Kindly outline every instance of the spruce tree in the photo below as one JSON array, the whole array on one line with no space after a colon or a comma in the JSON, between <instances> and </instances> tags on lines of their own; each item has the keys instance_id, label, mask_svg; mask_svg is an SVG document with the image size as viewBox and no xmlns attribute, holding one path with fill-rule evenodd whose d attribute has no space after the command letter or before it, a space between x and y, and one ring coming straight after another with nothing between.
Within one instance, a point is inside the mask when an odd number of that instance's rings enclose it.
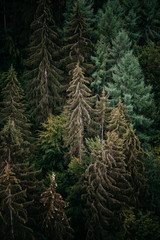
<instances>
[{"instance_id":1,"label":"spruce tree","mask_svg":"<svg viewBox=\"0 0 160 240\"><path fill-rule=\"evenodd\" d=\"M91 83L92 90L100 95L102 92L103 87L104 89L106 88L107 76L106 72L107 66L108 54L108 50L106 45L103 39L102 38L97 42L95 55L91 57L91 59L94 64L96 69L92 75L93 80Z\"/></svg>"},{"instance_id":2,"label":"spruce tree","mask_svg":"<svg viewBox=\"0 0 160 240\"><path fill-rule=\"evenodd\" d=\"M85 16L85 12L82 6L79 1L77 1L74 6L73 13L70 18L70 20L67 25L66 27L65 34L65 40L66 44L63 48L63 50L65 57L66 58L62 59L62 64L65 65L66 78L70 81L72 77L73 71L78 62L79 62L84 72L89 76L89 75L92 71L93 67L90 60L91 54L93 50L93 44L91 40L90 39L90 30L87 24Z\"/></svg>"},{"instance_id":3,"label":"spruce tree","mask_svg":"<svg viewBox=\"0 0 160 240\"><path fill-rule=\"evenodd\" d=\"M108 123L107 128L109 132L114 132L118 135L121 140L122 138L124 142L123 147L123 152L125 156L126 169L130 174L130 183L133 189L132 193L130 197L132 200L133 205L137 208L141 208L141 207L145 206L147 195L147 186L145 176L145 169L143 161L144 156L148 157L146 153L144 151L141 146L141 144L133 129L131 125L131 121L125 110L125 108L121 101L119 101L118 105L114 108L112 110L110 114Z\"/></svg>"},{"instance_id":4,"label":"spruce tree","mask_svg":"<svg viewBox=\"0 0 160 240\"><path fill-rule=\"evenodd\" d=\"M91 124L92 118L91 116L93 111L92 108L92 101L95 97L91 97L91 91L87 86L89 83L87 79L85 77L81 67L78 62L73 72L73 77L68 89L67 88L68 95L68 99L66 108L68 119L66 134L67 136L67 145L69 146L71 155L73 156L73 155L77 157L81 160L82 160L82 148L86 131L88 131L89 125Z\"/></svg>"},{"instance_id":5,"label":"spruce tree","mask_svg":"<svg viewBox=\"0 0 160 240\"><path fill-rule=\"evenodd\" d=\"M115 39L113 39L111 43L111 47L108 50L108 61L110 65L110 67L112 67L120 62L123 57L124 57L127 52L131 50L131 46L132 44L128 36L127 32L123 29L121 29L118 33L118 34Z\"/></svg>"},{"instance_id":6,"label":"spruce tree","mask_svg":"<svg viewBox=\"0 0 160 240\"><path fill-rule=\"evenodd\" d=\"M102 239L100 240L110 239L112 233L113 235L116 228L117 228L120 221L119 218L119 212L123 207L127 207L130 203L129 198L131 192L131 188L129 182L128 183L129 175L126 170L125 157L123 153L123 140L119 138L115 132L108 132L104 147L102 152L100 147L101 143L99 141L99 151L93 151L92 153L94 160L89 166L86 170L84 177L85 180L84 185L85 192L83 198L86 202L87 207L86 211L87 223L87 235L86 239L93 240Z\"/></svg>"},{"instance_id":7,"label":"spruce tree","mask_svg":"<svg viewBox=\"0 0 160 240\"><path fill-rule=\"evenodd\" d=\"M58 240L69 239L67 240L72 239L72 234L73 230L71 228L69 224L69 222L65 213L65 207L67 207L67 203L63 200L61 195L55 191L57 186L55 179L55 175L54 172L51 176L50 180L50 184L48 188L45 188L45 190L41 195L41 203L43 204L44 208L42 217L43 221L42 225L45 231L47 239L54 239Z\"/></svg>"},{"instance_id":8,"label":"spruce tree","mask_svg":"<svg viewBox=\"0 0 160 240\"><path fill-rule=\"evenodd\" d=\"M60 51L59 42L59 37L57 32L57 28L53 19L48 0L39 0L35 15L34 20L31 25L31 33L30 42L28 48L28 58L26 62L27 70L27 74L26 76L28 80L27 89L28 96L31 107L31 111L33 118L36 118L37 122L46 120L49 113L56 112L60 104L61 97L60 96L60 90L62 78L62 72L59 67L59 49Z\"/></svg>"},{"instance_id":9,"label":"spruce tree","mask_svg":"<svg viewBox=\"0 0 160 240\"><path fill-rule=\"evenodd\" d=\"M150 86L145 86L144 82L144 78L137 57L133 56L132 52L128 52L121 60L117 65L112 68L113 73L112 74L113 81L108 83L107 89L110 95L111 101L111 106L115 106L120 98L124 104L126 109L131 117L133 125L140 140L147 141L149 136L148 129L151 125L152 121L150 116L152 112L152 107L154 104Z\"/></svg>"},{"instance_id":10,"label":"spruce tree","mask_svg":"<svg viewBox=\"0 0 160 240\"><path fill-rule=\"evenodd\" d=\"M21 185L21 181L17 177L9 163L8 162L2 174L1 173L0 180L0 207L1 217L0 221L1 231L1 237L5 240L10 239L14 240L29 239L34 239L33 237L33 233L32 229L27 226L28 217L26 207L30 204L26 199L26 189L24 190Z\"/></svg>"},{"instance_id":11,"label":"spruce tree","mask_svg":"<svg viewBox=\"0 0 160 240\"><path fill-rule=\"evenodd\" d=\"M24 95L17 77L16 71L14 70L13 66L11 66L6 76L5 82L5 86L2 90L2 98L1 109L0 118L3 125L3 126L10 120L11 121L13 126L21 132L22 136L22 137L25 141L26 146L29 146L29 141L31 133L30 132L30 125L27 118L26 111L26 106L24 102Z\"/></svg>"}]
</instances>

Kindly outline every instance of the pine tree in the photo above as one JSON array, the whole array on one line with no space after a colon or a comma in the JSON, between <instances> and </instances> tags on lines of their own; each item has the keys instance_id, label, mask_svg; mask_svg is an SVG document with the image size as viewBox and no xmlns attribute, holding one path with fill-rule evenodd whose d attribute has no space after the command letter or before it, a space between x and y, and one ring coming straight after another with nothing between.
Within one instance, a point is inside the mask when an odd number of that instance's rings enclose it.
<instances>
[{"instance_id":1,"label":"pine tree","mask_svg":"<svg viewBox=\"0 0 160 240\"><path fill-rule=\"evenodd\" d=\"M82 160L82 148L86 131L87 131L92 120L91 117L92 111L92 101L95 97L91 97L91 90L87 87L88 81L84 76L82 69L78 63L75 68L73 72L73 78L67 90L69 99L68 98L66 109L68 117L67 132L66 130L67 140L67 144L70 148L70 152L72 156L75 155L73 156L79 157L80 161Z\"/></svg>"},{"instance_id":2,"label":"pine tree","mask_svg":"<svg viewBox=\"0 0 160 240\"><path fill-rule=\"evenodd\" d=\"M0 207L1 217L0 221L1 231L1 237L5 240L10 239L14 240L27 239L34 239L33 236L33 232L26 224L28 220L27 212L26 208L30 203L26 201L26 190L22 189L20 179L17 178L15 174L12 170L9 163L8 162L3 173L0 177Z\"/></svg>"},{"instance_id":3,"label":"pine tree","mask_svg":"<svg viewBox=\"0 0 160 240\"><path fill-rule=\"evenodd\" d=\"M86 202L88 208L86 209L87 223L87 235L86 239L95 240L99 239L103 240L109 238L113 233L118 225L120 220L118 215L121 208L125 207L129 204L129 196L131 192L131 188L129 182L128 184L129 175L126 170L126 166L124 161L125 157L123 153L123 140L119 138L115 132L108 132L104 147L102 152L100 147L101 143L99 141L99 151L93 151L92 153L94 160L89 166L86 171L84 176L85 180L84 186L85 190L85 195L84 193L83 198Z\"/></svg>"},{"instance_id":4,"label":"pine tree","mask_svg":"<svg viewBox=\"0 0 160 240\"><path fill-rule=\"evenodd\" d=\"M150 116L152 107L154 104L150 86L144 86L144 79L137 57L133 56L132 52L128 52L121 60L112 70L113 71L112 75L113 81L109 83L107 89L110 95L111 99L111 106L115 106L120 98L124 104L126 109L131 117L133 125L140 140L147 141L148 129L151 125L152 121Z\"/></svg>"},{"instance_id":5,"label":"pine tree","mask_svg":"<svg viewBox=\"0 0 160 240\"><path fill-rule=\"evenodd\" d=\"M10 120L15 127L16 128L21 132L22 136L25 141L26 146L28 146L31 133L30 132L30 125L27 118L26 111L26 107L24 101L24 95L19 82L17 78L17 75L13 67L14 66L11 66L6 76L5 82L5 86L2 90L2 101L1 105L2 105L0 116L0 118L3 124L3 126Z\"/></svg>"},{"instance_id":6,"label":"pine tree","mask_svg":"<svg viewBox=\"0 0 160 240\"><path fill-rule=\"evenodd\" d=\"M56 112L58 107L60 106L60 90L62 78L62 72L59 67L58 60L59 62L59 49L60 51L59 42L59 37L57 32L57 28L53 19L49 4L47 0L39 0L35 15L34 20L31 25L31 29L32 33L30 39L30 43L28 47L28 58L25 65L29 68L26 76L28 79L27 89L29 101L31 106L31 112L34 119L35 117L37 121L43 121L47 118L49 113Z\"/></svg>"},{"instance_id":7,"label":"pine tree","mask_svg":"<svg viewBox=\"0 0 160 240\"><path fill-rule=\"evenodd\" d=\"M54 172L51 176L50 183L49 187L45 189L45 190L41 195L41 203L42 203L44 207L43 216L43 227L45 230L46 236L50 238L47 239L52 239L54 236L54 239L59 240L68 239L72 239L72 230L69 224L69 222L65 213L64 208L67 207L67 202L66 204L59 193L56 193L56 189L57 185L55 180L55 176Z\"/></svg>"},{"instance_id":8,"label":"pine tree","mask_svg":"<svg viewBox=\"0 0 160 240\"><path fill-rule=\"evenodd\" d=\"M82 67L84 72L89 75L92 71L93 67L90 60L90 57L93 50L93 44L90 39L90 30L87 24L85 16L85 12L81 4L77 1L74 6L73 13L70 18L70 20L67 25L66 27L65 34L65 38L66 44L63 48L63 51L65 56L64 60L63 58L61 63L65 65L66 77L68 79L68 83L70 81L73 73L73 71L78 61Z\"/></svg>"}]
</instances>

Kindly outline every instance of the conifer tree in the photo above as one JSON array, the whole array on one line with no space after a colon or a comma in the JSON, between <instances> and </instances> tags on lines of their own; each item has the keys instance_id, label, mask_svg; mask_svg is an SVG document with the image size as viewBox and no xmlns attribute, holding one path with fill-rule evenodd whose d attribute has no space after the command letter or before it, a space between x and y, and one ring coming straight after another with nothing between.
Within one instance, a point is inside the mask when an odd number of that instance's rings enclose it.
<instances>
[{"instance_id":1,"label":"conifer tree","mask_svg":"<svg viewBox=\"0 0 160 240\"><path fill-rule=\"evenodd\" d=\"M17 77L16 71L14 70L13 66L11 66L6 76L5 82L6 86L2 89L2 98L0 118L3 124L3 127L9 120L11 121L13 126L21 132L22 136L22 137L25 141L26 146L29 145L29 141L30 135L30 125L27 118L26 111L26 107L24 103L24 95Z\"/></svg>"},{"instance_id":2,"label":"conifer tree","mask_svg":"<svg viewBox=\"0 0 160 240\"><path fill-rule=\"evenodd\" d=\"M68 117L67 129L66 133L67 137L67 144L70 148L70 152L73 157L73 155L79 158L81 162L82 157L81 153L83 144L87 129L91 123L91 116L93 111L92 108L92 101L95 97L91 97L91 90L87 87L88 81L84 76L82 69L78 63L75 68L73 72L73 77L68 89L67 89L69 100L68 98L66 109Z\"/></svg>"},{"instance_id":3,"label":"conifer tree","mask_svg":"<svg viewBox=\"0 0 160 240\"><path fill-rule=\"evenodd\" d=\"M45 230L46 236L50 238L47 239L51 239L53 238L57 240L70 239L72 239L72 230L69 224L64 208L67 207L67 203L63 200L61 195L58 193L56 193L56 189L57 185L55 180L55 176L54 172L51 176L50 183L49 187L45 189L45 190L41 195L41 203L42 203L44 207L43 216L43 227Z\"/></svg>"},{"instance_id":4,"label":"conifer tree","mask_svg":"<svg viewBox=\"0 0 160 240\"><path fill-rule=\"evenodd\" d=\"M128 183L129 175L126 170L125 157L123 153L123 140L119 138L115 132L107 132L107 139L105 142L105 146L102 153L100 146L98 152L93 151L92 154L95 160L89 166L86 171L84 176L85 180L84 187L85 185L85 193L82 198L85 200L88 207L86 210L87 222L87 240L99 239L104 240L108 238L110 239L111 233L111 229L115 232L115 226L117 227L119 223L118 213L121 208L125 207L129 204L129 197L131 192L131 188L129 182ZM101 144L99 141L99 147Z\"/></svg>"},{"instance_id":5,"label":"conifer tree","mask_svg":"<svg viewBox=\"0 0 160 240\"><path fill-rule=\"evenodd\" d=\"M132 44L128 36L128 35L124 29L121 29L118 33L118 34L115 39L113 39L111 43L111 47L108 50L108 62L110 63L110 67L112 67L120 62L123 57L124 57L127 52L131 50L131 46Z\"/></svg>"},{"instance_id":6,"label":"conifer tree","mask_svg":"<svg viewBox=\"0 0 160 240\"><path fill-rule=\"evenodd\" d=\"M111 99L111 106L115 106L120 98L124 104L126 109L131 117L133 125L140 140L147 141L148 129L151 125L152 121L150 116L152 107L154 104L150 86L144 86L144 78L137 57L133 56L132 52L128 52L121 60L117 65L113 67L112 71L113 71L112 75L113 81L108 83L107 89L110 95Z\"/></svg>"},{"instance_id":7,"label":"conifer tree","mask_svg":"<svg viewBox=\"0 0 160 240\"><path fill-rule=\"evenodd\" d=\"M138 208L138 207L142 207L145 205L146 201L147 193L147 189L145 175L145 170L143 160L144 154L147 158L147 155L142 148L140 142L133 129L131 125L131 122L125 111L125 107L120 100L118 104L115 108L113 108L110 114L108 123L107 128L109 132L115 132L118 136L118 137L124 141L123 148L123 152L125 156L126 169L130 174L131 175L130 179L130 183L133 189L133 191L130 197L131 198L134 205Z\"/></svg>"},{"instance_id":8,"label":"conifer tree","mask_svg":"<svg viewBox=\"0 0 160 240\"><path fill-rule=\"evenodd\" d=\"M27 239L34 239L33 236L33 232L31 228L27 227L27 223L28 219L26 207L30 204L26 199L26 188L25 190L21 187L21 183L20 179L17 178L9 163L8 162L3 173L0 177L0 207L1 217L0 221L1 231L1 237L5 240L10 239L14 240Z\"/></svg>"},{"instance_id":9,"label":"conifer tree","mask_svg":"<svg viewBox=\"0 0 160 240\"><path fill-rule=\"evenodd\" d=\"M110 114L111 108L110 109L109 104L108 97L109 99L109 94L105 94L105 90L103 88L102 93L102 95L96 103L97 116L96 117L96 122L99 126L98 125L100 133L99 136L101 136L101 141L103 142L105 134L106 129L106 125L107 125Z\"/></svg>"},{"instance_id":10,"label":"conifer tree","mask_svg":"<svg viewBox=\"0 0 160 240\"><path fill-rule=\"evenodd\" d=\"M99 35L107 46L108 46L111 44L111 40L116 38L114 37L116 37L118 33L120 28L122 27L121 23L121 19L122 11L119 1L119 0L114 1L112 0L111 0L107 2L107 3L104 7L104 9L99 11L98 16L98 33Z\"/></svg>"},{"instance_id":11,"label":"conifer tree","mask_svg":"<svg viewBox=\"0 0 160 240\"><path fill-rule=\"evenodd\" d=\"M90 60L90 57L93 50L93 44L91 40L90 39L90 31L86 21L85 14L85 12L81 4L77 1L74 6L73 13L70 18L70 20L67 25L66 27L65 34L65 38L66 44L63 48L63 51L65 55L65 59L62 59L62 64L66 65L65 66L66 76L69 80L67 81L70 81L72 77L73 71L77 63L78 62L79 62L84 72L89 75L92 71L93 67Z\"/></svg>"},{"instance_id":12,"label":"conifer tree","mask_svg":"<svg viewBox=\"0 0 160 240\"><path fill-rule=\"evenodd\" d=\"M102 38L97 42L95 55L91 57L91 59L94 64L96 69L92 75L93 80L91 83L92 90L100 95L102 92L103 87L104 89L106 88L107 76L106 72L108 56L108 52L107 47L105 43Z\"/></svg>"},{"instance_id":13,"label":"conifer tree","mask_svg":"<svg viewBox=\"0 0 160 240\"><path fill-rule=\"evenodd\" d=\"M28 48L28 58L25 65L29 68L26 76L28 79L27 89L29 101L31 106L31 112L33 117L35 117L38 122L46 120L48 114L56 111L60 104L60 88L62 79L62 72L59 67L58 60L59 62L59 37L57 32L57 28L53 19L48 0L39 0L35 15L34 20L31 25L31 33L30 42Z\"/></svg>"}]
</instances>

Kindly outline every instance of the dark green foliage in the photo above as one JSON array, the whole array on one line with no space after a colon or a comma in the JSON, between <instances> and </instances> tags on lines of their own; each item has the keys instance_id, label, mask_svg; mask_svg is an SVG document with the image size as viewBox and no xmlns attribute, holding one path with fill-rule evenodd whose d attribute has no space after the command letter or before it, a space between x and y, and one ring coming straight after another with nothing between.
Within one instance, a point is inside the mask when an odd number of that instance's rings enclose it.
<instances>
[{"instance_id":1,"label":"dark green foliage","mask_svg":"<svg viewBox=\"0 0 160 240\"><path fill-rule=\"evenodd\" d=\"M110 95L111 99L111 106L115 106L120 98L124 104L126 109L131 117L134 127L139 138L143 141L147 141L149 136L148 128L150 127L153 121L151 116L153 107L150 106L154 106L153 96L151 93L151 86L145 86L144 81L144 77L137 58L133 56L132 52L128 52L121 60L112 70L113 71L112 75L113 81L108 83L108 87L107 89Z\"/></svg>"},{"instance_id":2,"label":"dark green foliage","mask_svg":"<svg viewBox=\"0 0 160 240\"><path fill-rule=\"evenodd\" d=\"M77 62L79 62L85 73L90 74L92 71L93 67L90 60L90 57L93 50L93 44L90 39L90 31L87 24L85 16L85 12L84 9L78 0L74 6L73 13L70 18L70 20L67 25L66 27L65 34L65 40L66 44L63 48L63 51L65 55L65 59L62 59L62 64L65 64L66 77L70 76L68 81L70 81L72 77L73 71L76 66Z\"/></svg>"},{"instance_id":3,"label":"dark green foliage","mask_svg":"<svg viewBox=\"0 0 160 240\"><path fill-rule=\"evenodd\" d=\"M32 33L30 39L30 43L28 47L28 58L26 62L28 69L26 77L28 82L27 86L29 87L27 89L29 101L31 106L31 112L33 117L35 117L38 122L46 120L49 114L50 113L55 112L60 105L60 91L62 76L61 77L62 72L59 68L58 64L59 58L59 38L57 32L57 28L54 21L48 4L46 0L40 0L37 7L34 20L31 25L31 29Z\"/></svg>"},{"instance_id":4,"label":"dark green foliage","mask_svg":"<svg viewBox=\"0 0 160 240\"><path fill-rule=\"evenodd\" d=\"M1 109L0 118L3 125L3 126L10 120L15 128L19 130L21 133L23 140L25 140L25 144L29 146L29 142L30 134L29 128L30 130L30 125L28 122L27 116L25 112L26 110L26 106L24 103L24 95L19 82L17 78L17 75L13 67L14 66L11 66L7 74L6 73L5 85L3 89L2 90L2 98Z\"/></svg>"},{"instance_id":5,"label":"dark green foliage","mask_svg":"<svg viewBox=\"0 0 160 240\"><path fill-rule=\"evenodd\" d=\"M56 194L56 189L57 185L55 181L55 174L53 173L50 180L50 186L47 188L45 190L41 195L41 202L44 206L43 215L42 225L46 235L48 239L52 239L53 237L57 240L70 239L72 239L72 230L69 224L67 217L65 213L64 208L67 207L67 203L64 202L61 195L57 193Z\"/></svg>"},{"instance_id":6,"label":"dark green foliage","mask_svg":"<svg viewBox=\"0 0 160 240\"><path fill-rule=\"evenodd\" d=\"M7 164L2 175L0 177L0 207L1 217L0 221L2 238L7 240L8 239L16 240L25 239L34 239L33 234L33 232L26 224L28 220L27 212L26 207L32 203L27 202L26 193L26 189L22 188L20 179L18 179L10 164Z\"/></svg>"},{"instance_id":7,"label":"dark green foliage","mask_svg":"<svg viewBox=\"0 0 160 240\"><path fill-rule=\"evenodd\" d=\"M144 212L140 211L136 211L136 209L132 208L128 208L130 209L125 209L121 212L122 228L122 232L118 234L121 235L122 235L122 240L127 239L132 240L136 239L137 240L144 240L148 239L155 240L157 239L158 240L160 236L160 232L159 227L160 223L158 217L153 214L155 213L148 211Z\"/></svg>"}]
</instances>

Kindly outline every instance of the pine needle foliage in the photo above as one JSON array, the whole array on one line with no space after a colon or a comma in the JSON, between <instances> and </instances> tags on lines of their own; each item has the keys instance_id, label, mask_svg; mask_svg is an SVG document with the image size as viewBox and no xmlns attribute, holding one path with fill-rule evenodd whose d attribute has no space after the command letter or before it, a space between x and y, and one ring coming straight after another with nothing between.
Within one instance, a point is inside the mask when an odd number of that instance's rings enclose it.
<instances>
[{"instance_id":1,"label":"pine needle foliage","mask_svg":"<svg viewBox=\"0 0 160 240\"><path fill-rule=\"evenodd\" d=\"M30 42L27 50L28 52L28 58L26 61L26 66L28 67L28 71L26 77L28 80L27 88L28 96L31 107L31 112L33 117L36 118L37 122L47 120L48 114L57 111L56 109L60 106L60 90L62 78L62 72L59 67L58 60L59 62L59 37L57 32L57 28L53 19L48 0L39 0L35 15L34 20L31 25L31 33Z\"/></svg>"},{"instance_id":2,"label":"pine needle foliage","mask_svg":"<svg viewBox=\"0 0 160 240\"><path fill-rule=\"evenodd\" d=\"M59 240L68 239L66 240L72 239L72 231L73 231L70 226L64 209L67 207L67 203L63 200L61 195L58 193L56 193L56 189L57 185L55 179L55 175L54 172L51 176L50 180L50 184L41 195L41 203L42 203L44 207L43 216L43 227L45 230L46 234L49 238L47 239L54 239Z\"/></svg>"},{"instance_id":3,"label":"pine needle foliage","mask_svg":"<svg viewBox=\"0 0 160 240\"><path fill-rule=\"evenodd\" d=\"M80 161L82 160L82 148L84 140L84 138L89 127L90 124L91 126L92 119L91 115L93 114L93 108L92 110L93 101L95 97L91 96L91 90L86 86L90 83L89 82L85 77L81 67L79 63L78 63L75 68L73 72L73 77L68 89L67 88L68 95L68 99L66 107L66 113L68 116L68 120L66 134L67 138L66 143L68 147L69 145L71 155L77 157L79 157Z\"/></svg>"}]
</instances>

